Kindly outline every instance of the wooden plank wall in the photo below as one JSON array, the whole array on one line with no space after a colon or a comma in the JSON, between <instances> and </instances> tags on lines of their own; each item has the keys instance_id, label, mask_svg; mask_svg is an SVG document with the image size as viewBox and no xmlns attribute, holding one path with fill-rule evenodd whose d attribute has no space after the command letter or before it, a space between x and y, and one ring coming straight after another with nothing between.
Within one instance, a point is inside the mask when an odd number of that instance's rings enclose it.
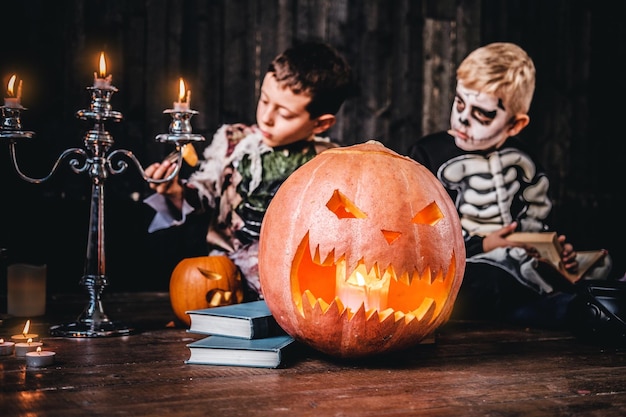
<instances>
[{"instance_id":1,"label":"wooden plank wall","mask_svg":"<svg viewBox=\"0 0 626 417\"><path fill-rule=\"evenodd\" d=\"M145 165L164 156L170 149L154 142L154 136L167 130L169 119L162 113L176 97L178 77L183 76L192 90L192 107L201 112L191 120L195 130L209 138L222 122L253 122L260 81L270 58L297 40L316 38L335 44L353 66L361 89L361 96L345 104L330 135L345 146L375 138L400 153L421 136L448 127L456 65L475 47L493 41L514 41L525 47L534 59L538 70L537 89L525 138L534 144L551 177L555 199L555 224L580 246L608 247L614 254L617 274L624 274L624 228L618 218L626 201L619 185L626 181L621 159L626 155L626 142L619 137L621 114L618 101L626 92L621 63L626 55L626 39L621 18L626 13L626 2L573 2L566 0L95 0L26 0L3 4L4 37L0 73L3 86L15 71L24 79L25 128L36 131L35 140L20 145L18 154L23 171L38 177L46 174L55 156L68 147L81 146L81 137L89 126L75 118L76 111L88 105L88 92L100 51L105 51L117 93L112 98L113 107L124 114L124 121L109 127L119 148L131 149ZM0 244L13 249L15 258L46 262L61 275L80 277L85 244L90 181L65 169L46 184L32 185L19 180L6 162L0 165L0 173L13 202L2 205ZM146 212L139 200L150 192L136 171L108 180L107 205L109 270L141 276L141 267L128 268L132 261L153 262L155 252L144 253ZM170 272L159 268L148 285L165 286ZM55 243L58 235L70 236L72 243L57 251ZM0 160L8 161L7 150L1 146ZM72 289L76 280L62 278ZM140 280L137 289L147 288Z\"/></svg>"}]
</instances>

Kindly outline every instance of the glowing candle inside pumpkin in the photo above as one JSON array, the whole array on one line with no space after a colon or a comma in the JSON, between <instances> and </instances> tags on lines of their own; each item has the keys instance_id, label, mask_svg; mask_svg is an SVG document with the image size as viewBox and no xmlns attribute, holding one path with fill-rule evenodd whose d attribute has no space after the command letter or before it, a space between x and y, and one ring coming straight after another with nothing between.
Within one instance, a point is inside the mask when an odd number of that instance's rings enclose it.
<instances>
[{"instance_id":1,"label":"glowing candle inside pumpkin","mask_svg":"<svg viewBox=\"0 0 626 417\"><path fill-rule=\"evenodd\" d=\"M107 70L106 66L106 62L104 52L101 52L99 62L99 74L96 72L94 72L94 82L93 86L96 88L107 89L111 87L112 75L106 75Z\"/></svg>"},{"instance_id":2,"label":"glowing candle inside pumpkin","mask_svg":"<svg viewBox=\"0 0 626 417\"><path fill-rule=\"evenodd\" d=\"M15 84L17 77L14 73L9 80L7 87L7 91L8 97L4 97L4 106L11 108L21 108L22 80L19 81L17 89L17 92L15 92Z\"/></svg>"},{"instance_id":3,"label":"glowing candle inside pumpkin","mask_svg":"<svg viewBox=\"0 0 626 417\"><path fill-rule=\"evenodd\" d=\"M178 101L174 102L173 105L175 111L184 112L189 111L190 107L190 99L191 91L186 89L186 87L183 78L180 78L179 83L179 88Z\"/></svg>"},{"instance_id":4,"label":"glowing candle inside pumpkin","mask_svg":"<svg viewBox=\"0 0 626 417\"><path fill-rule=\"evenodd\" d=\"M387 302L389 286L389 277L385 276L381 279L376 276L372 270L368 275L364 265L360 265L345 282L342 278L335 279L337 283L336 290L336 294L345 306L355 312L363 305L366 312L373 309L381 311L387 308ZM345 276L342 268L338 268L337 273Z\"/></svg>"}]
</instances>

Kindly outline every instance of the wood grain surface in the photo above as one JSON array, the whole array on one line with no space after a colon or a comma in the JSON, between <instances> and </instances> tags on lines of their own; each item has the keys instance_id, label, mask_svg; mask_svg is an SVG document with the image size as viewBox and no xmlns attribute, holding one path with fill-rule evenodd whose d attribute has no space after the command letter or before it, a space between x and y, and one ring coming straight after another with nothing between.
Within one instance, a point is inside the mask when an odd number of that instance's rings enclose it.
<instances>
[{"instance_id":1,"label":"wood grain surface","mask_svg":"<svg viewBox=\"0 0 626 417\"><path fill-rule=\"evenodd\" d=\"M190 354L186 344L203 336L189 333L173 318L167 293L108 294L104 299L105 310L111 318L136 325L137 333L130 336L101 338L53 338L45 336L49 326L63 320L73 320L81 310L83 300L78 296L51 297L46 317L32 318L33 331L42 334L45 348L57 352L56 364L40 369L26 368L24 360L13 356L0 357L0 415L5 416L149 416L416 416L622 416L626 411L626 359L622 348L596 346L582 343L566 332L516 328L481 322L450 322L438 331L434 341L386 357L349 361L328 357L303 346L298 348L284 369L191 365L183 364ZM5 316L0 327L0 336L5 337L21 332L25 319Z\"/></svg>"}]
</instances>

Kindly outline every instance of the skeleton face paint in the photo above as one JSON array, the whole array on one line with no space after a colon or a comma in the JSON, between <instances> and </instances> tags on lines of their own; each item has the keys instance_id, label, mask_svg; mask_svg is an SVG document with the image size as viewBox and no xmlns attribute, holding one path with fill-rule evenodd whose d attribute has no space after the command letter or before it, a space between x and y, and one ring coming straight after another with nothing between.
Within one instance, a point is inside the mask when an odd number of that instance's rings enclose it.
<instances>
[{"instance_id":1,"label":"skeleton face paint","mask_svg":"<svg viewBox=\"0 0 626 417\"><path fill-rule=\"evenodd\" d=\"M501 100L492 95L465 88L462 83L458 81L455 99L453 103L450 122L451 128L450 134L454 136L456 145L466 151L485 150L500 147L508 137L508 130L511 126L512 116L505 109Z\"/></svg>"}]
</instances>

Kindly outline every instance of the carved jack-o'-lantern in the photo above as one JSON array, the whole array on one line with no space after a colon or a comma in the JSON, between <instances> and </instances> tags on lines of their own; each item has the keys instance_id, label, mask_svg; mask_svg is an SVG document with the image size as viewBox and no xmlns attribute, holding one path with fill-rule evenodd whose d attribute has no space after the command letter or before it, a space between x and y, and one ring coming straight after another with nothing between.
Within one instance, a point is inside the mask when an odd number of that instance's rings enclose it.
<instances>
[{"instance_id":1,"label":"carved jack-o'-lantern","mask_svg":"<svg viewBox=\"0 0 626 417\"><path fill-rule=\"evenodd\" d=\"M296 339L330 355L345 357L361 357L407 348L421 341L449 318L465 270L465 249L459 219L453 203L441 184L426 168L411 159L401 156L374 140L363 144L327 150L295 171L281 186L269 206L261 228L259 255L260 280L268 307L280 325Z\"/></svg>"},{"instance_id":2,"label":"carved jack-o'-lantern","mask_svg":"<svg viewBox=\"0 0 626 417\"><path fill-rule=\"evenodd\" d=\"M170 300L172 308L177 318L188 326L190 325L190 318L185 312L189 310L199 309L239 303L243 301L243 287L240 274L235 264L227 256L203 256L199 257L186 258L179 262L174 269L170 279Z\"/></svg>"}]
</instances>

